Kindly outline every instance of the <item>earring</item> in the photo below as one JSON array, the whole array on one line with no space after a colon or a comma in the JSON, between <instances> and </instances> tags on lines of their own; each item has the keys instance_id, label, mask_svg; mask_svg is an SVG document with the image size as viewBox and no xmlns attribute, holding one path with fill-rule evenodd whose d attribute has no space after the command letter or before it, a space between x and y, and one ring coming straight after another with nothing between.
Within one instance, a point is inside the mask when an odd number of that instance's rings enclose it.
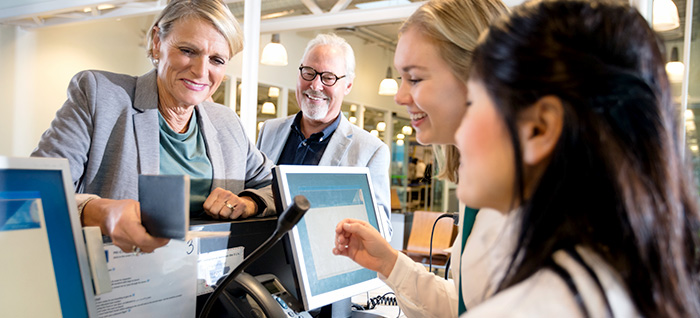
<instances>
[{"instance_id":1,"label":"earring","mask_svg":"<svg viewBox=\"0 0 700 318\"><path fill-rule=\"evenodd\" d=\"M158 66L159 62L159 59L157 55L153 57L152 62L155 65L153 66Z\"/></svg>"}]
</instances>

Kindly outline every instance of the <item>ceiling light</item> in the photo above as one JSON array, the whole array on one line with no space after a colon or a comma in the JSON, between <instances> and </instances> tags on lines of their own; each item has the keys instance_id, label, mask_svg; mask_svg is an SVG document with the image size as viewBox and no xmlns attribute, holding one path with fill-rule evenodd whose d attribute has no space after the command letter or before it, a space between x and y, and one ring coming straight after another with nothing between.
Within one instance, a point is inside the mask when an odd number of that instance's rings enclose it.
<instances>
[{"instance_id":1,"label":"ceiling light","mask_svg":"<svg viewBox=\"0 0 700 318\"><path fill-rule=\"evenodd\" d=\"M392 96L396 94L398 90L398 84L396 80L392 78L391 67L387 68L386 78L381 81L379 88L378 94L381 95L388 96Z\"/></svg>"},{"instance_id":2,"label":"ceiling light","mask_svg":"<svg viewBox=\"0 0 700 318\"><path fill-rule=\"evenodd\" d=\"M268 93L268 97L279 97L280 91L278 87L270 87Z\"/></svg>"},{"instance_id":3,"label":"ceiling light","mask_svg":"<svg viewBox=\"0 0 700 318\"><path fill-rule=\"evenodd\" d=\"M660 32L672 30L678 28L680 25L679 16L677 7L672 0L653 0L653 4L652 21L653 29Z\"/></svg>"},{"instance_id":4,"label":"ceiling light","mask_svg":"<svg viewBox=\"0 0 700 318\"><path fill-rule=\"evenodd\" d=\"M291 9L293 10L288 10L284 11L276 12L264 15L261 16L261 20L270 19L276 18L288 15L295 12L295 10Z\"/></svg>"},{"instance_id":5,"label":"ceiling light","mask_svg":"<svg viewBox=\"0 0 700 318\"><path fill-rule=\"evenodd\" d=\"M405 135L411 135L412 133L412 127L410 126L403 126L402 129L402 133Z\"/></svg>"},{"instance_id":6,"label":"ceiling light","mask_svg":"<svg viewBox=\"0 0 700 318\"><path fill-rule=\"evenodd\" d=\"M376 126L377 131L381 132L385 131L386 127L386 123L382 121L380 122L378 122Z\"/></svg>"},{"instance_id":7,"label":"ceiling light","mask_svg":"<svg viewBox=\"0 0 700 318\"><path fill-rule=\"evenodd\" d=\"M357 120L358 119L354 116L350 116L348 119L350 123L355 124L356 124Z\"/></svg>"},{"instance_id":8,"label":"ceiling light","mask_svg":"<svg viewBox=\"0 0 700 318\"><path fill-rule=\"evenodd\" d=\"M115 8L115 5L111 4L101 4L103 5L98 5L97 8L99 10L107 10Z\"/></svg>"},{"instance_id":9,"label":"ceiling light","mask_svg":"<svg viewBox=\"0 0 700 318\"><path fill-rule=\"evenodd\" d=\"M264 124L264 121L260 121L260 123L259 121L257 127L259 132L260 129L261 130Z\"/></svg>"},{"instance_id":10,"label":"ceiling light","mask_svg":"<svg viewBox=\"0 0 700 318\"><path fill-rule=\"evenodd\" d=\"M274 114L276 113L275 106L272 102L268 101L262 105L261 113L264 114Z\"/></svg>"},{"instance_id":11,"label":"ceiling light","mask_svg":"<svg viewBox=\"0 0 700 318\"><path fill-rule=\"evenodd\" d=\"M355 104L351 104L350 107L350 111L353 112L357 111L357 105Z\"/></svg>"},{"instance_id":12,"label":"ceiling light","mask_svg":"<svg viewBox=\"0 0 700 318\"><path fill-rule=\"evenodd\" d=\"M678 51L677 47L673 47L671 52L671 56L665 67L670 81L673 83L678 83L682 82L684 74L684 64L679 61Z\"/></svg>"},{"instance_id":13,"label":"ceiling light","mask_svg":"<svg viewBox=\"0 0 700 318\"><path fill-rule=\"evenodd\" d=\"M397 134L396 138L400 140L403 140L405 137L405 135L401 133Z\"/></svg>"},{"instance_id":14,"label":"ceiling light","mask_svg":"<svg viewBox=\"0 0 700 318\"><path fill-rule=\"evenodd\" d=\"M280 35L276 33L272 35L271 42L266 45L263 50L260 63L266 65L279 66L283 66L288 64L287 53L286 49L280 42Z\"/></svg>"},{"instance_id":15,"label":"ceiling light","mask_svg":"<svg viewBox=\"0 0 700 318\"><path fill-rule=\"evenodd\" d=\"M397 146L403 146L404 144L404 140L402 139L400 139L396 141Z\"/></svg>"},{"instance_id":16,"label":"ceiling light","mask_svg":"<svg viewBox=\"0 0 700 318\"><path fill-rule=\"evenodd\" d=\"M370 134L376 137L380 136L379 135L379 134L378 130L372 130L371 129Z\"/></svg>"},{"instance_id":17,"label":"ceiling light","mask_svg":"<svg viewBox=\"0 0 700 318\"><path fill-rule=\"evenodd\" d=\"M685 120L688 121L693 121L694 119L694 114L692 110L690 109L686 109L685 112Z\"/></svg>"}]
</instances>

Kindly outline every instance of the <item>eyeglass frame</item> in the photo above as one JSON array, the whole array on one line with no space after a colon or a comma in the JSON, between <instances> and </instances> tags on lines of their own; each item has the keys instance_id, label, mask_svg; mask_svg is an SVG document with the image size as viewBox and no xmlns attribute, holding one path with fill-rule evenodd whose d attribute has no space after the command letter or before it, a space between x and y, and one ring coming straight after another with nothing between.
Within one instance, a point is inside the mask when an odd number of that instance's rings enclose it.
<instances>
[{"instance_id":1,"label":"eyeglass frame","mask_svg":"<svg viewBox=\"0 0 700 318\"><path fill-rule=\"evenodd\" d=\"M340 77L335 74L331 72L319 72L312 67L308 66L300 65L299 69L301 78L309 82L315 80L316 77L320 75L321 82L324 86L328 86L329 87L334 86L337 82L339 80L346 77L347 75L340 76ZM305 78L303 74L304 74L302 70L302 69L306 68L310 69L315 73L313 77L310 79ZM329 84L325 83L323 78L324 74L329 74L335 77L335 79L332 84Z\"/></svg>"}]
</instances>

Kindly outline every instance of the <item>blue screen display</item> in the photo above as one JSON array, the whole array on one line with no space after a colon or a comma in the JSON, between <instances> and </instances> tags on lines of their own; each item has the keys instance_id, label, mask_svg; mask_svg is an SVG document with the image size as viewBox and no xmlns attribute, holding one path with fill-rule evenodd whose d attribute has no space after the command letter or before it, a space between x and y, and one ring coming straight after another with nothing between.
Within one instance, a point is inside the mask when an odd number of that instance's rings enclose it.
<instances>
[{"instance_id":1,"label":"blue screen display","mask_svg":"<svg viewBox=\"0 0 700 318\"><path fill-rule=\"evenodd\" d=\"M64 184L60 170L35 170L9 169L0 171L0 193L5 192L4 199L12 199L11 195L18 192L33 193L32 197L40 197L42 202L58 292L63 317L88 317L87 308L80 269L69 214L68 204L64 190ZM9 218L8 213L0 213L5 221ZM11 205L0 208L13 208ZM31 226L31 223L23 223L27 226ZM6 227L6 231L14 229Z\"/></svg>"},{"instance_id":2,"label":"blue screen display","mask_svg":"<svg viewBox=\"0 0 700 318\"><path fill-rule=\"evenodd\" d=\"M363 174L339 174L287 173L287 182L291 197L298 195L304 195L309 201L312 208L325 208L360 204L364 203L367 221L378 229L378 223L367 177ZM314 230L309 227L304 217L297 225L299 237L306 266L305 270L308 275L309 283L312 295L318 295L344 287L377 278L376 272L362 268L349 272L325 278L319 279L314 263L313 255L311 248ZM362 197L358 199L358 193Z\"/></svg>"}]
</instances>

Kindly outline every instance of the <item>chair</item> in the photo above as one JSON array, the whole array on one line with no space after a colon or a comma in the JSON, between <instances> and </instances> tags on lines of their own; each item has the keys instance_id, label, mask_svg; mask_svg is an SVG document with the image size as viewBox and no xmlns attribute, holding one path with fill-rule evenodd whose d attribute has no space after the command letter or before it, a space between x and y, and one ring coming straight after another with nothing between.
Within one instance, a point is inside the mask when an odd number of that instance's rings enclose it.
<instances>
[{"instance_id":1,"label":"chair","mask_svg":"<svg viewBox=\"0 0 700 318\"><path fill-rule=\"evenodd\" d=\"M405 249L403 252L415 261L425 264L429 264L430 250L430 244L431 232L436 219L444 213L441 212L415 211L413 214L413 220L408 241ZM450 255L448 249L454 242L459 228L455 226L451 218L444 218L436 223L433 236L432 249L433 258L432 261L433 265L444 266Z\"/></svg>"},{"instance_id":2,"label":"chair","mask_svg":"<svg viewBox=\"0 0 700 318\"><path fill-rule=\"evenodd\" d=\"M401 202L399 198L397 189L393 188L391 188L391 208L392 212L400 212L402 211L402 207Z\"/></svg>"}]
</instances>

